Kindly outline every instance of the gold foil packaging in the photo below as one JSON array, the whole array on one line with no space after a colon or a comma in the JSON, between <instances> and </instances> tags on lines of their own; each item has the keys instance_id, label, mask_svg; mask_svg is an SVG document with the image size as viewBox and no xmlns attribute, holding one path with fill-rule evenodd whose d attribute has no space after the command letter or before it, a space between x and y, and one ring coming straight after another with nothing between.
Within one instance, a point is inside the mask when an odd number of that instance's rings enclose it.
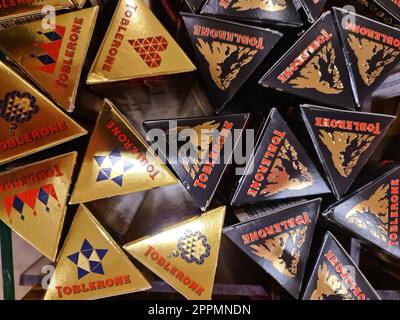
<instances>
[{"instance_id":1,"label":"gold foil packaging","mask_svg":"<svg viewBox=\"0 0 400 320\"><path fill-rule=\"evenodd\" d=\"M68 111L73 111L81 73L96 21L99 7L94 7L57 16L54 29L45 28L41 20L25 24L5 30L0 31L0 46L9 57L36 83L41 87L62 107Z\"/></svg>"},{"instance_id":2,"label":"gold foil packaging","mask_svg":"<svg viewBox=\"0 0 400 320\"><path fill-rule=\"evenodd\" d=\"M7 81L3 81L0 90L0 164L2 164L47 148L54 146L81 136L87 133L84 129L60 110L47 98L35 88L6 65L0 62L0 79L7 79Z\"/></svg>"},{"instance_id":3,"label":"gold foil packaging","mask_svg":"<svg viewBox=\"0 0 400 320\"><path fill-rule=\"evenodd\" d=\"M81 205L77 212L56 264L56 268L45 296L44 300L71 300L96 299L145 290L151 287L148 282L139 271L132 264L120 248L89 211L85 206Z\"/></svg>"},{"instance_id":4,"label":"gold foil packaging","mask_svg":"<svg viewBox=\"0 0 400 320\"><path fill-rule=\"evenodd\" d=\"M56 257L57 252L66 210L66 203L77 155L76 151L67 154L11 170L0 174L0 219L41 253L50 259L54 261Z\"/></svg>"},{"instance_id":5,"label":"gold foil packaging","mask_svg":"<svg viewBox=\"0 0 400 320\"><path fill-rule=\"evenodd\" d=\"M106 35L88 76L87 83L91 85L128 80L152 76L165 75L187 72L195 70L195 67L179 46L146 5L143 0L120 0L117 7Z\"/></svg>"},{"instance_id":6,"label":"gold foil packaging","mask_svg":"<svg viewBox=\"0 0 400 320\"><path fill-rule=\"evenodd\" d=\"M80 203L135 192L147 190L177 183L176 179L166 166L149 148L147 144L124 118L110 101L105 100L104 104L91 137L80 173L69 203Z\"/></svg>"},{"instance_id":7,"label":"gold foil packaging","mask_svg":"<svg viewBox=\"0 0 400 320\"><path fill-rule=\"evenodd\" d=\"M211 299L212 292L220 245L222 229L224 223L225 207L220 207L207 212L198 217L185 221L162 232L153 236L146 237L125 245L124 249L160 277L167 282L188 299L197 300L202 300Z\"/></svg>"}]
</instances>

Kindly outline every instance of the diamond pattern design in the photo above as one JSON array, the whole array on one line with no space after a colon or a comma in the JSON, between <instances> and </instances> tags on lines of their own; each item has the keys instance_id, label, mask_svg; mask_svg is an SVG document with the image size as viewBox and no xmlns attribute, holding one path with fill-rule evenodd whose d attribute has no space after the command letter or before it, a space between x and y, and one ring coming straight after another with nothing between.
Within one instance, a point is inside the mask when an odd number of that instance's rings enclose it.
<instances>
[{"instance_id":1,"label":"diamond pattern design","mask_svg":"<svg viewBox=\"0 0 400 320\"><path fill-rule=\"evenodd\" d=\"M107 249L94 249L94 248L87 239L84 239L83 243L81 247L80 251L79 251L68 256L68 259L72 261L77 266L77 270L78 280L90 273L94 273L104 275L104 271L102 261L108 251Z\"/></svg>"},{"instance_id":2,"label":"diamond pattern design","mask_svg":"<svg viewBox=\"0 0 400 320\"><path fill-rule=\"evenodd\" d=\"M121 187L122 187L124 174L131 169L135 165L132 163L127 161L121 157L121 153L119 149L115 148L111 153L105 156L101 155L97 155L94 157L96 162L100 168L100 170L97 177L96 182L106 181L107 180L111 180Z\"/></svg>"},{"instance_id":3,"label":"diamond pattern design","mask_svg":"<svg viewBox=\"0 0 400 320\"><path fill-rule=\"evenodd\" d=\"M36 105L36 98L27 92L12 91L5 94L4 100L0 100L0 117L6 121L10 123L10 134L11 136L15 135L15 131L18 127L19 124L30 121L35 113L39 112L39 106Z\"/></svg>"},{"instance_id":4,"label":"diamond pattern design","mask_svg":"<svg viewBox=\"0 0 400 320\"><path fill-rule=\"evenodd\" d=\"M162 61L162 58L159 53L166 50L168 46L167 40L162 36L153 37L143 38L131 40L129 42L144 61L150 68L156 68L160 66Z\"/></svg>"},{"instance_id":5,"label":"diamond pattern design","mask_svg":"<svg viewBox=\"0 0 400 320\"><path fill-rule=\"evenodd\" d=\"M193 232L190 230L186 230L184 236L178 239L177 249L180 253L180 257L186 261L186 262L191 263L195 262L196 264L200 265L204 263L205 259L209 257L211 253L211 246L207 242L207 237L199 231Z\"/></svg>"}]
</instances>

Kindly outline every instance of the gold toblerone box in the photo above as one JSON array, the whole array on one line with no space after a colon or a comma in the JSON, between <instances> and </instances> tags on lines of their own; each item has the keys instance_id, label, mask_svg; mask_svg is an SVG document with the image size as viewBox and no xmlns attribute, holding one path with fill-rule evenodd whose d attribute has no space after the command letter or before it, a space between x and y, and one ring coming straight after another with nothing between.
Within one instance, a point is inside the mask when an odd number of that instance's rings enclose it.
<instances>
[{"instance_id":1,"label":"gold toblerone box","mask_svg":"<svg viewBox=\"0 0 400 320\"><path fill-rule=\"evenodd\" d=\"M112 20L105 37L87 78L87 84L94 85L124 81L148 77L181 73L185 72L194 71L195 67L183 51L146 5L143 0L120 0L117 7Z\"/></svg>"},{"instance_id":2,"label":"gold toblerone box","mask_svg":"<svg viewBox=\"0 0 400 320\"><path fill-rule=\"evenodd\" d=\"M37 20L45 16L50 8L53 7L56 11L66 9L73 9L75 6L72 0L2 0L0 3L0 29L4 29L32 21Z\"/></svg>"},{"instance_id":3,"label":"gold toblerone box","mask_svg":"<svg viewBox=\"0 0 400 320\"><path fill-rule=\"evenodd\" d=\"M66 203L77 155L76 151L66 154L11 170L0 174L0 219L41 253L53 261L55 261L64 220L65 215L67 208Z\"/></svg>"},{"instance_id":4,"label":"gold toblerone box","mask_svg":"<svg viewBox=\"0 0 400 320\"><path fill-rule=\"evenodd\" d=\"M221 236L224 220L226 207L219 207L205 213L198 217L193 218L180 223L158 234L146 237L124 245L125 250L173 287L188 299L197 300L207 300L211 299L220 246Z\"/></svg>"},{"instance_id":5,"label":"gold toblerone box","mask_svg":"<svg viewBox=\"0 0 400 320\"><path fill-rule=\"evenodd\" d=\"M13 61L16 65L51 96L55 102L68 111L73 111L81 73L92 36L98 12L98 7L88 8L89 9L78 10L57 16L56 24L54 29L44 28L41 20L28 23L5 30L0 30L0 47Z\"/></svg>"},{"instance_id":6,"label":"gold toblerone box","mask_svg":"<svg viewBox=\"0 0 400 320\"><path fill-rule=\"evenodd\" d=\"M86 134L87 132L73 120L59 109L52 102L18 74L5 64L0 62L0 79L6 79L0 87L0 164L2 164L71 140Z\"/></svg>"},{"instance_id":7,"label":"gold toblerone box","mask_svg":"<svg viewBox=\"0 0 400 320\"><path fill-rule=\"evenodd\" d=\"M149 148L147 144L110 101L106 100L99 115L88 146L81 169L70 200L70 204L81 203L119 195L148 190L177 183L177 180L167 167Z\"/></svg>"},{"instance_id":8,"label":"gold toblerone box","mask_svg":"<svg viewBox=\"0 0 400 320\"><path fill-rule=\"evenodd\" d=\"M60 254L57 260L56 267L48 289L44 298L46 300L90 300L108 297L140 291L151 288L149 283L135 266L130 261L126 255L118 245L85 206L81 205L78 209Z\"/></svg>"}]
</instances>

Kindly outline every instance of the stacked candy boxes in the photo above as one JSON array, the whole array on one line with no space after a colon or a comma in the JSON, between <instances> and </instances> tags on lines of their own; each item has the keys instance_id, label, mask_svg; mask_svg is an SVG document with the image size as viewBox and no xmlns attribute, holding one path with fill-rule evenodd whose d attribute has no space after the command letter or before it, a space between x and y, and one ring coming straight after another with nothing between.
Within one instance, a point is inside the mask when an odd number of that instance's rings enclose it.
<instances>
[{"instance_id":1,"label":"stacked candy boxes","mask_svg":"<svg viewBox=\"0 0 400 320\"><path fill-rule=\"evenodd\" d=\"M357 300L381 299L333 233L327 221L395 258L399 258L398 223L399 167L394 167L376 179L360 185L356 182L362 170L371 159L395 119L393 115L364 112L364 105L374 90L379 87L400 59L400 31L391 26L344 9L324 4L321 14L311 10L309 2L278 1L274 2L230 0L187 1L186 5L196 13L182 13L179 17L184 25L193 50L184 51L143 0L120 0L89 70L83 68L90 58L87 53L96 24L98 7L89 7L58 15L55 27L47 29L38 21L26 22L0 33L0 45L7 57L0 67L2 75L1 98L0 162L9 166L0 175L0 219L44 255L55 262L56 268L44 299L95 299L147 290L151 287L150 270L188 299L211 299L219 256L224 256L224 237L248 256L257 266L296 299L334 299ZM148 136L144 139L140 124L131 122L107 96L107 92L138 79L157 79L190 72L199 76L214 114L199 117L148 119L142 124ZM145 236L116 241L90 210L90 204L116 197L128 197L151 189L167 190L173 185L181 185L189 202L187 211L197 208L190 219L179 218L170 211L168 223ZM245 110L239 114L228 109L240 89L261 70L258 86L281 91L283 95L299 97L297 105L275 108L269 100L262 115ZM105 98L96 119L84 119L92 124L87 131L76 122L77 91L82 76L86 76L86 85ZM59 154L59 148L49 152L52 156L40 161L33 161L42 151L73 139L79 139L74 152ZM283 40L287 29L304 31L297 41L288 45ZM30 155L25 165L17 167L13 161ZM243 146L250 150L238 169ZM288 46L285 54L276 59L275 50ZM304 126L294 122L288 110L297 114ZM66 218L76 213L71 224ZM68 230L66 238L60 236L63 230ZM241 216L232 213L241 209Z\"/></svg>"}]
</instances>

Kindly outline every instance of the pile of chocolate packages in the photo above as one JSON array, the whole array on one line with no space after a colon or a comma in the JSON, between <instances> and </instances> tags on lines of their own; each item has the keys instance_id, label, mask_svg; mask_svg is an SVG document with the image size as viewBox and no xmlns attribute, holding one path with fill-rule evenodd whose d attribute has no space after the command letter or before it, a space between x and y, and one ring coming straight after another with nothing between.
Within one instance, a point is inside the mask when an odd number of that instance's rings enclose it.
<instances>
[{"instance_id":1,"label":"pile of chocolate packages","mask_svg":"<svg viewBox=\"0 0 400 320\"><path fill-rule=\"evenodd\" d=\"M98 299L118 296L122 299L223 299L379 300L400 298L399 193L400 169L399 116L400 2L396 0L151 0L1 0L0 5L0 84L0 219L46 258L41 262L55 267L46 286L38 279L36 287L43 299Z\"/></svg>"}]
</instances>

